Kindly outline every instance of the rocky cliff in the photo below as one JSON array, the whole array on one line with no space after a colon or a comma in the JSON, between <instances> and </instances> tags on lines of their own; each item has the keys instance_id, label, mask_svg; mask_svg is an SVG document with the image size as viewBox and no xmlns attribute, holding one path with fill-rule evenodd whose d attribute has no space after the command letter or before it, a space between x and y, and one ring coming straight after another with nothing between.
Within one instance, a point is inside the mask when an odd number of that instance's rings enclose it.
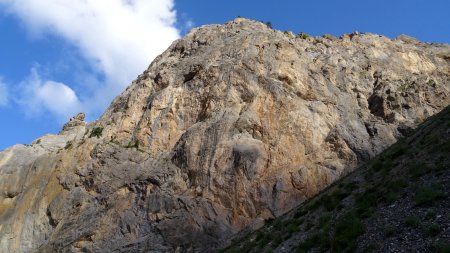
<instances>
[{"instance_id":1,"label":"rocky cliff","mask_svg":"<svg viewBox=\"0 0 450 253\"><path fill-rule=\"evenodd\" d=\"M209 25L192 30L186 37L175 42L161 55L118 97L98 120L86 126L83 115L78 115L65 125L60 134L41 137L30 145L17 145L0 153L0 252L208 252L226 244L229 238L243 229L258 227L266 219L283 214L370 158L409 132L418 124L450 103L450 45L423 43L405 35L393 40L379 35L356 33L336 38L332 36L315 37L299 36L270 29L262 23L243 19L238 19L223 25Z\"/></svg>"},{"instance_id":2,"label":"rocky cliff","mask_svg":"<svg viewBox=\"0 0 450 253\"><path fill-rule=\"evenodd\" d=\"M305 253L310 252L420 252L449 253L450 247L450 105L442 111L426 120L406 138L402 139L384 151L371 161L359 167L353 172L334 183L312 198L286 214L273 220L268 220L263 228L245 235L236 236L231 245L221 252L245 252L249 253L270 252L282 253L287 252Z\"/></svg>"}]
</instances>

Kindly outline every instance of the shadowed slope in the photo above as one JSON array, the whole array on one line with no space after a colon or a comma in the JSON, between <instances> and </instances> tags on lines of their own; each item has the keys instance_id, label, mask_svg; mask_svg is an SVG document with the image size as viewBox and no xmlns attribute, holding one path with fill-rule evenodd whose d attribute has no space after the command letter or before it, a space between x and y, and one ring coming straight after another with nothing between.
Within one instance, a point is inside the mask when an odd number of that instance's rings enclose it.
<instances>
[{"instance_id":1,"label":"shadowed slope","mask_svg":"<svg viewBox=\"0 0 450 253\"><path fill-rule=\"evenodd\" d=\"M410 136L399 141L368 163L362 166L349 175L338 181L313 198L284 216L270 221L261 229L233 242L224 252L261 252L265 251L282 252L416 252L448 252L450 248L450 134L450 106L420 125Z\"/></svg>"}]
</instances>

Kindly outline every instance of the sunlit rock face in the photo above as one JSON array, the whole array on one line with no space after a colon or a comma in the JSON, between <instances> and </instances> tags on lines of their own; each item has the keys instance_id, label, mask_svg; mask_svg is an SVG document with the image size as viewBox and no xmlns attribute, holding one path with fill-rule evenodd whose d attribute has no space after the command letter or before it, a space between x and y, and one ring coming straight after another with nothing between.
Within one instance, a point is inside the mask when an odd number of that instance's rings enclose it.
<instances>
[{"instance_id":1,"label":"sunlit rock face","mask_svg":"<svg viewBox=\"0 0 450 253\"><path fill-rule=\"evenodd\" d=\"M100 119L88 125L83 122L85 116L80 114L71 119L59 135L44 136L30 145L17 145L0 153L0 252L209 252L226 243L230 237L246 228L256 228L265 219L282 214L305 200L406 134L419 123L450 103L450 46L423 43L404 35L394 40L374 34L357 33L336 38L331 36L302 38L271 29L261 23L244 19L237 19L224 25L211 25L194 29L184 38L176 41L114 101Z\"/></svg>"}]
</instances>

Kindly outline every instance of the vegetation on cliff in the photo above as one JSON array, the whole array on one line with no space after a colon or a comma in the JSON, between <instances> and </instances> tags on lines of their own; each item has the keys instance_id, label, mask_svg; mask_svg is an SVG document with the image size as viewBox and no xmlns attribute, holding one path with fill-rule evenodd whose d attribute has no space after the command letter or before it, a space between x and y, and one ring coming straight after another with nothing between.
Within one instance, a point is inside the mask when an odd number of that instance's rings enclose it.
<instances>
[{"instance_id":1,"label":"vegetation on cliff","mask_svg":"<svg viewBox=\"0 0 450 253\"><path fill-rule=\"evenodd\" d=\"M387 252L449 252L450 244L450 106L440 113L432 117L421 125L406 138L400 140L374 159L325 189L319 194L280 218L268 221L263 228L234 241L224 252Z\"/></svg>"}]
</instances>

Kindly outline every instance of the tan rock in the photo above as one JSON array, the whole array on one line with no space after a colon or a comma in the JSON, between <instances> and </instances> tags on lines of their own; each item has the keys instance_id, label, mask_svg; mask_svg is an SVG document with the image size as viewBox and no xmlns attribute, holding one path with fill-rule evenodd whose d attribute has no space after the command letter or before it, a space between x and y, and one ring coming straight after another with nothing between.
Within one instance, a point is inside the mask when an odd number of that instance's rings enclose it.
<instances>
[{"instance_id":1,"label":"tan rock","mask_svg":"<svg viewBox=\"0 0 450 253\"><path fill-rule=\"evenodd\" d=\"M0 153L0 221L0 252L53 252L131 252L142 251L167 252L180 251L190 252L211 251L243 229L260 225L263 220L286 212L391 144L414 126L450 103L450 64L446 45L430 44L404 39L391 40L374 34L357 33L341 38L298 38L270 29L264 24L239 18L224 25L213 25L196 28L182 39L175 42L113 102L100 119L85 127L82 117L74 117L60 134L27 147L17 146ZM96 128L102 136L88 138Z\"/></svg>"}]
</instances>

